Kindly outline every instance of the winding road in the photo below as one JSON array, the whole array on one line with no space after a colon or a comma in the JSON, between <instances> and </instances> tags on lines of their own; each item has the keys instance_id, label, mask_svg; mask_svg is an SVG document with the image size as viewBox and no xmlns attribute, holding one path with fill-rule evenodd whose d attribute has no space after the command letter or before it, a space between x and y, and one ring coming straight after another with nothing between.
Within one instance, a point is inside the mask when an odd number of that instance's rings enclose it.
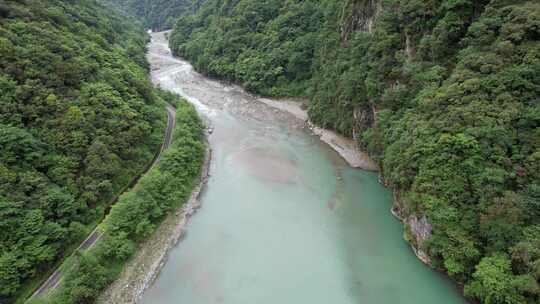
<instances>
[{"instance_id":1,"label":"winding road","mask_svg":"<svg viewBox=\"0 0 540 304\"><path fill-rule=\"evenodd\" d=\"M166 109L167 111L167 124L162 145L160 150L152 163L145 172L135 178L130 184L132 186L136 184L139 178L151 169L160 159L164 151L171 145L173 137L173 131L175 126L176 110L173 106L167 105ZM30 299L46 294L57 287L63 278L63 274L59 267L55 271L32 295ZM84 251L91 248L100 240L102 235L98 229L99 224L79 246L75 251ZM126 191L127 191L133 187L127 187ZM113 205L116 200L120 195L118 195L114 201Z\"/></svg>"}]
</instances>

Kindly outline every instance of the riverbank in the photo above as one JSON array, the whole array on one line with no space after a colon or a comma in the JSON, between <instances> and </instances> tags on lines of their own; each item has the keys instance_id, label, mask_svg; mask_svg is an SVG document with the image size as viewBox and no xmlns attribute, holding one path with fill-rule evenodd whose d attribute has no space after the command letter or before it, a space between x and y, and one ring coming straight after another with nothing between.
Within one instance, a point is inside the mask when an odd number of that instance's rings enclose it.
<instances>
[{"instance_id":1,"label":"riverbank","mask_svg":"<svg viewBox=\"0 0 540 304\"><path fill-rule=\"evenodd\" d=\"M332 131L315 126L309 119L308 112L301 107L302 101L286 99L278 101L265 98L258 98L259 101L271 107L291 114L297 118L306 122L307 127L324 142L328 144L333 149L352 167L370 171L379 171L379 167L370 157L366 152L360 151L353 139L346 138ZM431 237L432 231L432 226L424 215L419 218L415 215L409 215L405 216L405 206L398 191L393 188L393 204L389 212L404 225L409 237L404 237L407 242L418 259L428 266L432 267L430 258L428 253L422 248L422 244ZM388 188L389 186L380 175L379 180L381 184Z\"/></svg>"},{"instance_id":2,"label":"riverbank","mask_svg":"<svg viewBox=\"0 0 540 304\"><path fill-rule=\"evenodd\" d=\"M310 121L307 111L301 107L301 101L297 101L288 99L277 101L265 98L258 98L259 101L269 106L285 112L287 112L299 119L306 122L307 127L324 142L330 146L334 150L353 168L359 168L364 170L378 172L379 168L376 162L371 159L368 153L360 150L354 140L342 136L333 131L316 126Z\"/></svg>"},{"instance_id":3,"label":"riverbank","mask_svg":"<svg viewBox=\"0 0 540 304\"><path fill-rule=\"evenodd\" d=\"M198 185L194 189L187 203L179 210L168 215L150 238L140 245L135 255L126 265L119 278L104 291L98 299L96 303L113 303L117 304L126 303L136 303L142 296L144 292L152 283L156 278L167 259L169 251L178 243L184 234L190 217L201 207L199 198L208 180L212 155L211 147L207 147Z\"/></svg>"}]
</instances>

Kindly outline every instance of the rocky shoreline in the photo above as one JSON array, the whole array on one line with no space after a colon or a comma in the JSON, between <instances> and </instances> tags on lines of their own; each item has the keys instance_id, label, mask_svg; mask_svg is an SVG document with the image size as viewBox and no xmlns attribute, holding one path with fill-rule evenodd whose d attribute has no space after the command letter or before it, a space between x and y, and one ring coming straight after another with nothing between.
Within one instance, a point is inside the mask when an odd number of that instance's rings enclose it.
<instances>
[{"instance_id":1,"label":"rocky shoreline","mask_svg":"<svg viewBox=\"0 0 540 304\"><path fill-rule=\"evenodd\" d=\"M354 140L347 138L336 133L336 132L318 127L310 121L307 111L301 108L301 102L287 99L277 101L265 98L258 98L259 101L269 106L279 110L287 112L299 119L305 122L307 127L324 142L330 146L334 150L353 168L359 168L364 170L378 172L379 168L376 162L371 159L368 153L360 150Z\"/></svg>"},{"instance_id":2,"label":"rocky shoreline","mask_svg":"<svg viewBox=\"0 0 540 304\"><path fill-rule=\"evenodd\" d=\"M125 266L119 278L108 287L101 295L98 299L96 303L110 303L121 304L136 303L141 299L144 292L155 280L166 261L170 250L175 247L185 233L186 227L190 217L200 208L201 204L199 198L205 186L210 175L209 173L212 154L210 147L207 147L205 158L201 172L201 176L198 184L194 189L187 203L179 210L168 215L151 237L142 244L138 249L135 255Z\"/></svg>"},{"instance_id":3,"label":"rocky shoreline","mask_svg":"<svg viewBox=\"0 0 540 304\"><path fill-rule=\"evenodd\" d=\"M301 108L301 101L287 100L276 101L264 98L258 98L259 101L269 106L279 110L287 112L299 119L305 121L308 128L324 142L337 152L351 167L358 168L369 171L380 172L378 165L374 162L366 152L359 150L357 144L351 139L343 137L332 131L315 126L310 120L306 110ZM431 237L432 231L432 227L425 216L419 217L413 214L412 215L407 212L399 191L393 188L393 204L390 212L404 225L405 233L404 238L410 245L417 258L425 264L431 267L431 260L428 253L422 249L423 242ZM380 183L386 187L390 187L384 180L381 172L379 178Z\"/></svg>"}]
</instances>

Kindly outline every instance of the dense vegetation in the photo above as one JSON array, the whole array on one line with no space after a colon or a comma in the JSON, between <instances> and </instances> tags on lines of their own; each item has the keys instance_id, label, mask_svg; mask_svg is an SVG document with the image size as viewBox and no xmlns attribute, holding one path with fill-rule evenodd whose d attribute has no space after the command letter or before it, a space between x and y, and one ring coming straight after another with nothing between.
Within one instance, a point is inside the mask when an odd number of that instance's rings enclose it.
<instances>
[{"instance_id":1,"label":"dense vegetation","mask_svg":"<svg viewBox=\"0 0 540 304\"><path fill-rule=\"evenodd\" d=\"M195 14L186 15L179 20L171 38L171 48L175 54L189 59L197 69L207 74L242 83L246 88L256 93L275 96L288 95L301 95L305 93L310 79L318 31L321 27L322 13L317 7L317 1L295 1L265 0L263 1L206 1Z\"/></svg>"},{"instance_id":2,"label":"dense vegetation","mask_svg":"<svg viewBox=\"0 0 540 304\"><path fill-rule=\"evenodd\" d=\"M164 98L177 107L176 125L172 144L164 153L158 164L142 177L134 189L122 195L111 211L100 228L103 234L102 239L91 249L77 256L73 266L66 271L65 279L53 296L48 299L38 299L32 303L68 304L79 303L93 303L103 289L119 275L125 262L132 256L138 245L150 235L168 212L178 208L188 200L194 187L197 183L204 159L205 149L205 143L202 123L194 107L173 94L164 94Z\"/></svg>"},{"instance_id":3,"label":"dense vegetation","mask_svg":"<svg viewBox=\"0 0 540 304\"><path fill-rule=\"evenodd\" d=\"M165 122L164 102L148 80L148 70L145 54L146 38L142 29L92 0L0 0L0 301L25 298L62 258L69 254L103 217L104 211L125 186L151 162L162 141Z\"/></svg>"},{"instance_id":4,"label":"dense vegetation","mask_svg":"<svg viewBox=\"0 0 540 304\"><path fill-rule=\"evenodd\" d=\"M190 10L197 7L201 0L99 0L129 15L138 17L146 28L152 29L156 31L161 30L171 29L178 17Z\"/></svg>"},{"instance_id":5,"label":"dense vegetation","mask_svg":"<svg viewBox=\"0 0 540 304\"><path fill-rule=\"evenodd\" d=\"M540 299L540 7L539 1L499 0L345 0L207 0L196 13L180 18L170 41L174 53L191 60L197 69L209 75L240 82L248 89L259 94L310 97L309 114L315 123L353 137L380 163L385 181L399 193L405 203L404 215L426 215L433 228L433 235L425 244L416 244L429 253L434 267L445 270L451 277L465 285L465 294L486 303L538 303Z\"/></svg>"}]
</instances>

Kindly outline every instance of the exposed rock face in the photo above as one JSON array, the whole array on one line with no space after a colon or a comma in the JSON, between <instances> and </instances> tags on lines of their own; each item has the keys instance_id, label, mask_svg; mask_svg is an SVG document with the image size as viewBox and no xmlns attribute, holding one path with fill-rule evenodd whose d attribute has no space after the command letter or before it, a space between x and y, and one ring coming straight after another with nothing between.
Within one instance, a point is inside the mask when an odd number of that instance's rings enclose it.
<instances>
[{"instance_id":1,"label":"exposed rock face","mask_svg":"<svg viewBox=\"0 0 540 304\"><path fill-rule=\"evenodd\" d=\"M348 0L342 11L341 34L341 39L343 44L346 44L350 34L354 32L372 32L376 18L382 7L380 0Z\"/></svg>"},{"instance_id":2,"label":"exposed rock face","mask_svg":"<svg viewBox=\"0 0 540 304\"><path fill-rule=\"evenodd\" d=\"M414 239L411 243L413 249L415 253L420 260L426 264L430 265L431 261L429 256L427 252L423 248L423 243L431 237L432 233L432 227L424 214L419 220L417 216L410 216L407 220L407 225L411 234Z\"/></svg>"},{"instance_id":3,"label":"exposed rock face","mask_svg":"<svg viewBox=\"0 0 540 304\"><path fill-rule=\"evenodd\" d=\"M354 119L354 123L353 130L354 138L357 138L356 134L359 134L373 126L375 117L374 118L374 113L371 106L366 105L355 108L353 115Z\"/></svg>"},{"instance_id":4,"label":"exposed rock face","mask_svg":"<svg viewBox=\"0 0 540 304\"><path fill-rule=\"evenodd\" d=\"M409 211L405 202L402 198L400 192L394 189L394 202L391 210L392 214L405 224L405 238L410 244L414 252L419 259L427 265L431 265L431 260L428 253L425 251L424 244L432 235L432 226L425 215L419 215L413 214Z\"/></svg>"},{"instance_id":5,"label":"exposed rock face","mask_svg":"<svg viewBox=\"0 0 540 304\"><path fill-rule=\"evenodd\" d=\"M405 53L407 54L407 58L410 62L416 55L416 49L411 40L411 38L409 34L405 33L405 39L406 37L405 46L406 44Z\"/></svg>"},{"instance_id":6,"label":"exposed rock face","mask_svg":"<svg viewBox=\"0 0 540 304\"><path fill-rule=\"evenodd\" d=\"M399 190L394 190L394 203L391 211L405 226L405 238L410 244L417 257L423 262L430 265L431 261L424 244L432 235L432 226L425 215L412 210L407 206L407 202L401 198L401 194ZM377 17L383 9L381 0L346 0L341 13L341 25L340 32L342 45L346 46L350 37L356 32L372 33ZM353 130L353 135L355 139L365 131L371 128L376 128L377 113L378 111L375 100L371 100L369 105L362 105L355 108L353 114L354 121ZM406 34L405 41L405 47L404 51L408 60L413 60L416 54L416 49L410 36ZM387 187L391 187L384 178L384 172L381 171L380 182ZM395 82L394 86L400 85Z\"/></svg>"},{"instance_id":7,"label":"exposed rock face","mask_svg":"<svg viewBox=\"0 0 540 304\"><path fill-rule=\"evenodd\" d=\"M406 211L405 206L402 199L401 198L401 194L399 191L395 190L393 192L393 205L391 209L392 214L401 221L406 217ZM380 181L385 187L389 187L388 183L385 181L384 177L380 176Z\"/></svg>"},{"instance_id":8,"label":"exposed rock face","mask_svg":"<svg viewBox=\"0 0 540 304\"><path fill-rule=\"evenodd\" d=\"M341 15L341 25L340 32L342 45L346 46L350 36L356 32L361 32L372 33L376 19L379 14L382 10L382 0L347 0L343 7ZM357 135L363 132L374 125L376 113L372 102L372 105L363 105L355 108L353 113L354 119L353 134L353 138L357 139Z\"/></svg>"}]
</instances>

